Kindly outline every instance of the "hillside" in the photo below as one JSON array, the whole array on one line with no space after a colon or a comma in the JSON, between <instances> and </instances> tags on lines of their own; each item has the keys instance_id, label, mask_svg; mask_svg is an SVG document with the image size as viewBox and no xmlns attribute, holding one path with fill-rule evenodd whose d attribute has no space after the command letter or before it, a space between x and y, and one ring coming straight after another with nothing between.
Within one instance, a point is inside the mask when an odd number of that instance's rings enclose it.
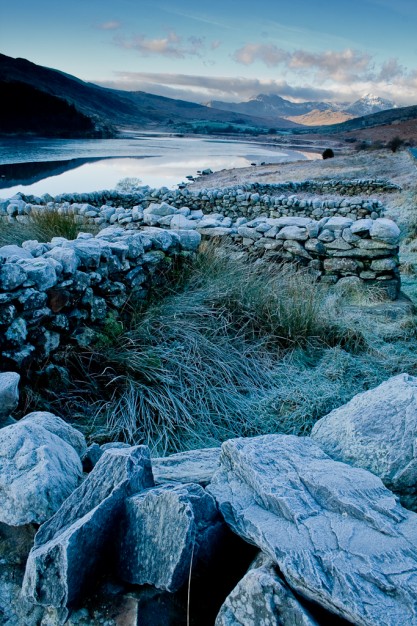
<instances>
[{"instance_id":1,"label":"hillside","mask_svg":"<svg viewBox=\"0 0 417 626\"><path fill-rule=\"evenodd\" d=\"M75 77L56 70L40 66L24 59L14 59L5 55L0 55L0 81L7 90L12 82L20 82L50 95L64 99L75 107L77 111L91 118L102 126L127 126L139 128L153 127L157 126L162 129L176 129L182 125L200 121L230 124L239 124L249 127L265 128L265 119L213 109L194 103L154 95L143 92L129 92L110 89L84 82ZM295 128L296 124L286 120L276 120L276 126L280 128ZM14 131L13 127L9 126L10 131ZM5 124L10 124L6 118Z\"/></svg>"},{"instance_id":2,"label":"hillside","mask_svg":"<svg viewBox=\"0 0 417 626\"><path fill-rule=\"evenodd\" d=\"M353 116L345 112L328 110L322 111L316 109L303 115L288 117L289 120L305 126L323 126L332 125L346 121L353 118Z\"/></svg>"},{"instance_id":3,"label":"hillside","mask_svg":"<svg viewBox=\"0 0 417 626\"><path fill-rule=\"evenodd\" d=\"M111 136L111 130L95 123L94 119L77 110L75 106L63 99L40 90L33 86L22 82L4 82L0 83L0 97L2 104L2 114L0 118L0 135L7 135L16 133L23 134L38 134L47 137L82 137L89 138Z\"/></svg>"},{"instance_id":4,"label":"hillside","mask_svg":"<svg viewBox=\"0 0 417 626\"><path fill-rule=\"evenodd\" d=\"M331 125L326 127L326 133L342 133L354 131L359 131L364 129L384 126L395 125L408 121L412 122L413 120L417 123L417 105L391 109L349 120L342 123ZM295 132L321 133L324 131L318 126L307 129L298 128Z\"/></svg>"}]
</instances>

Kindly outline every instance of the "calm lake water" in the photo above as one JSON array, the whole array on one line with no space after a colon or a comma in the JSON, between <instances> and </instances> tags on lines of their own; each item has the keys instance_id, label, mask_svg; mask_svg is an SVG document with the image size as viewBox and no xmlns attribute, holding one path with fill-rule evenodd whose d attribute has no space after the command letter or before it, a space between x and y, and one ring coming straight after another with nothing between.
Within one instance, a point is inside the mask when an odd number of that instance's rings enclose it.
<instances>
[{"instance_id":1,"label":"calm lake water","mask_svg":"<svg viewBox=\"0 0 417 626\"><path fill-rule=\"evenodd\" d=\"M305 159L321 158L320 154L278 148L268 144L243 141L145 135L141 134L121 139L95 140L9 139L0 141L0 197L7 198L19 191L35 195L93 191L114 188L118 181L127 177L139 178L145 186L175 188L188 175L197 176L197 171L210 168L214 171L238 167L245 167L253 163L275 163Z\"/></svg>"}]
</instances>

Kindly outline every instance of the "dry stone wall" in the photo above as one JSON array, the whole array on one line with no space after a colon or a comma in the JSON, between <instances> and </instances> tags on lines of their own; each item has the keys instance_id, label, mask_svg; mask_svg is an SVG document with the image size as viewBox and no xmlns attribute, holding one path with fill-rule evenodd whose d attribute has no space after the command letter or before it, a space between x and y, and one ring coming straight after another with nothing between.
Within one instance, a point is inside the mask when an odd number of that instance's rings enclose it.
<instances>
[{"instance_id":1,"label":"dry stone wall","mask_svg":"<svg viewBox=\"0 0 417 626\"><path fill-rule=\"evenodd\" d=\"M133 293L136 301L146 300L152 289L159 287L165 273L175 259L193 254L200 244L201 236L195 231L168 231L157 228L148 228L140 232L116 227L104 228L95 238L90 234L81 234L74 242L61 238L55 238L49 243L26 241L22 247L11 245L0 248L0 370L9 368L21 371L33 360L44 359L70 341L86 346L95 338L96 332L106 320L111 311L118 313Z\"/></svg>"},{"instance_id":2,"label":"dry stone wall","mask_svg":"<svg viewBox=\"0 0 417 626\"><path fill-rule=\"evenodd\" d=\"M217 212L229 217L255 217L259 215L274 217L304 215L316 219L340 215L356 219L367 217L375 218L383 216L383 207L380 200L369 197L373 194L394 192L400 189L397 185L385 180L361 180L335 180L323 181L311 180L273 184L251 183L219 189L215 188L195 190L186 188L171 190L164 187L157 189L146 187L140 187L133 193L123 193L113 190L109 190L80 194L63 194L53 197L47 194L41 197L18 195L0 203L0 216L24 216L31 212L32 208L41 205L57 206L83 216L88 213L87 218L93 221L102 220L103 216L96 211L103 205L131 210L138 205L143 210L154 202L165 202L177 208L186 206L193 210L201 210L205 213ZM311 194L308 198L303 197L299 198L296 194ZM322 195L331 195L331 198L321 198Z\"/></svg>"}]
</instances>

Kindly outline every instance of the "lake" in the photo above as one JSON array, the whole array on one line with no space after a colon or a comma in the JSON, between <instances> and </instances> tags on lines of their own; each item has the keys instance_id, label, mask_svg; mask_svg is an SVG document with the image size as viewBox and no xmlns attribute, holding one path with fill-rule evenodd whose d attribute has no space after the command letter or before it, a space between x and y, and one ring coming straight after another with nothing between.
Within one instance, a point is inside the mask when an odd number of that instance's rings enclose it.
<instances>
[{"instance_id":1,"label":"lake","mask_svg":"<svg viewBox=\"0 0 417 626\"><path fill-rule=\"evenodd\" d=\"M48 193L52 195L75 192L81 193L113 188L122 178L139 178L144 186L175 188L181 182L186 182L186 175L197 176L197 172L209 168L214 171L239 167L246 167L253 163L275 163L305 159L322 158L320 153L285 149L266 143L235 140L168 136L170 135L133 134L120 139L82 140L50 139L31 138L27 139L8 139L0 141L0 197L7 198L18 192L37 195Z\"/></svg>"}]
</instances>

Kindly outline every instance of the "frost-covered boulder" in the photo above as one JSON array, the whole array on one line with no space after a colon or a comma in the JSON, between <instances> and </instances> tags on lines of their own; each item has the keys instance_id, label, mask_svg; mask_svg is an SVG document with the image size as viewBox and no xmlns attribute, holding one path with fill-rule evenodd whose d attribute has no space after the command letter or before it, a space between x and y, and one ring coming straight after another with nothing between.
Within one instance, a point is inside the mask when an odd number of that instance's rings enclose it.
<instances>
[{"instance_id":1,"label":"frost-covered boulder","mask_svg":"<svg viewBox=\"0 0 417 626\"><path fill-rule=\"evenodd\" d=\"M42 523L50 518L77 486L82 476L82 464L77 451L66 441L38 424L27 422L15 423L0 430L0 522L13 526L19 526L30 523Z\"/></svg>"},{"instance_id":2,"label":"frost-covered boulder","mask_svg":"<svg viewBox=\"0 0 417 626\"><path fill-rule=\"evenodd\" d=\"M143 445L129 448L111 449L106 451L86 479L71 495L51 519L41 526L35 538L35 544L28 557L22 591L24 597L35 604L54 607L62 612L65 619L67 608L74 605L88 586L94 585L100 571L115 556L113 549L124 501L129 496L153 485L149 449Z\"/></svg>"},{"instance_id":3,"label":"frost-covered boulder","mask_svg":"<svg viewBox=\"0 0 417 626\"><path fill-rule=\"evenodd\" d=\"M261 552L252 564L247 573L227 597L220 610L215 622L215 626L318 626L317 622L300 603L283 580L278 574L274 562Z\"/></svg>"},{"instance_id":4,"label":"frost-covered boulder","mask_svg":"<svg viewBox=\"0 0 417 626\"><path fill-rule=\"evenodd\" d=\"M406 374L401 374L387 380L377 387L355 396L350 402L336 409L318 421L313 428L311 435L328 455L337 460L367 469L381 478L385 485L399 495L404 505L410 508L417 508L417 378Z\"/></svg>"},{"instance_id":5,"label":"frost-covered boulder","mask_svg":"<svg viewBox=\"0 0 417 626\"><path fill-rule=\"evenodd\" d=\"M119 574L122 579L133 584L148 584L174 593L187 582L190 572L190 568L197 569L200 561L208 562L213 544L216 548L216 537L221 534L224 526L219 517L214 499L198 484L175 485L171 484L148 490L133 496L127 500L120 536L119 559Z\"/></svg>"},{"instance_id":6,"label":"frost-covered boulder","mask_svg":"<svg viewBox=\"0 0 417 626\"><path fill-rule=\"evenodd\" d=\"M397 499L373 473L332 460L312 439L281 435L268 435L247 439L234 439L223 443L219 469L207 489L215 497L225 520L234 532L261 549L275 562L286 581L294 591L359 626L392 626L417 622L417 515L402 508Z\"/></svg>"}]
</instances>

